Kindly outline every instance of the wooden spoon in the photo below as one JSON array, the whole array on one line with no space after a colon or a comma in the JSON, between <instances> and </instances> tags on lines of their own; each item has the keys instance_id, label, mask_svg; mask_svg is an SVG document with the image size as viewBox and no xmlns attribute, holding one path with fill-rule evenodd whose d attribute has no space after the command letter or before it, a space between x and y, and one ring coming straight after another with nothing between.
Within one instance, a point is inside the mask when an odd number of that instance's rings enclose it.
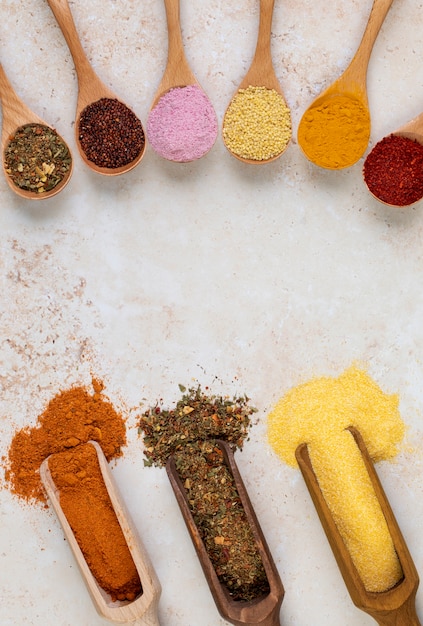
<instances>
[{"instance_id":1,"label":"wooden spoon","mask_svg":"<svg viewBox=\"0 0 423 626\"><path fill-rule=\"evenodd\" d=\"M93 69L84 51L76 29L70 8L67 0L47 0L67 43L73 59L78 81L78 94L75 120L76 142L82 159L86 165L96 172L105 175L117 175L125 173L134 168L141 160L145 153L145 144L136 158L128 164L115 168L102 167L98 166L87 158L79 139L79 121L81 113L86 107L103 98L118 99L116 95L103 83Z\"/></svg>"},{"instance_id":2,"label":"wooden spoon","mask_svg":"<svg viewBox=\"0 0 423 626\"><path fill-rule=\"evenodd\" d=\"M186 57L183 44L180 20L180 4L179 0L164 0L166 13L168 36L168 50L166 67L161 81L154 97L151 107L152 110L163 95L171 89L177 87L185 87L191 85L196 85L201 87L199 83L191 69Z\"/></svg>"},{"instance_id":3,"label":"wooden spoon","mask_svg":"<svg viewBox=\"0 0 423 626\"><path fill-rule=\"evenodd\" d=\"M109 466L101 448L96 442L90 441L96 451L104 481L113 507L119 522L140 578L143 592L138 598L131 602L111 601L110 597L98 584L91 572L60 504L60 494L52 478L49 468L49 460L53 454L42 462L40 469L40 476L50 501L60 521L66 538L72 550L91 597L98 613L106 619L119 623L126 623L141 626L160 626L157 613L159 599L161 594L161 587L147 552L141 541L134 525L116 486Z\"/></svg>"},{"instance_id":4,"label":"wooden spoon","mask_svg":"<svg viewBox=\"0 0 423 626\"><path fill-rule=\"evenodd\" d=\"M367 177L368 171L372 167L367 163L370 156L369 162L373 163L372 154L372 150L378 150L379 141L370 152L364 163L363 170L363 178L368 190L373 197L383 204L396 209L410 206L420 201L423 197L423 193L417 191L417 184L421 183L422 177L418 164L411 165L408 158L404 156L404 168L410 167L411 171L407 177L407 181L403 188L399 184L403 182L397 167L393 167L388 154L384 160L390 180L389 181L390 186L399 190L398 203L394 204L387 201L380 197L384 190L380 188L379 184L373 188L373 184L378 178L371 177L368 181ZM392 136L402 137L420 144L423 146L423 112L416 117L385 137L384 139L389 141ZM415 191L416 193L412 193L413 189L407 188L410 183L416 185ZM404 192L404 202L400 201L401 191ZM417 175L415 179L412 178L412 173ZM379 159L375 158L380 166ZM376 190L382 192L378 195ZM400 158L398 154L398 162Z\"/></svg>"},{"instance_id":5,"label":"wooden spoon","mask_svg":"<svg viewBox=\"0 0 423 626\"><path fill-rule=\"evenodd\" d=\"M279 616L281 604L284 596L284 589L275 565L236 464L231 447L225 442L221 441L217 442L223 453L225 462L234 479L248 521L253 532L268 580L270 589L268 594L249 601L237 601L232 599L226 587L221 584L214 569L190 510L186 492L176 468L174 457L170 457L166 466L169 479L204 573L218 610L222 617L236 626L280 626Z\"/></svg>"},{"instance_id":6,"label":"wooden spoon","mask_svg":"<svg viewBox=\"0 0 423 626\"><path fill-rule=\"evenodd\" d=\"M50 190L42 193L37 193L22 189L13 183L12 179L6 171L4 157L5 150L17 129L28 124L39 124L51 128L49 125L28 108L24 102L18 97L7 77L1 63L0 65L0 97L3 114L1 146L2 144L2 156L3 168L7 182L12 190L22 198L34 200L41 200L50 198L58 193L66 186L70 179L73 168L73 160L72 158L70 168L60 183ZM65 143L62 137L59 138Z\"/></svg>"},{"instance_id":7,"label":"wooden spoon","mask_svg":"<svg viewBox=\"0 0 423 626\"><path fill-rule=\"evenodd\" d=\"M367 73L370 57L375 41L388 12L394 0L374 0L367 24L360 44L353 58L348 66L338 79L319 96L314 100L304 113L300 122L299 129L306 115L312 108L320 106L323 102L333 97L342 96L349 97L354 100L358 100L367 111L369 112L369 108L367 90ZM368 138L367 142L363 142L362 151L358 157L354 156L354 161L343 167L353 165L364 153L368 144ZM313 161L317 165L328 167L322 164L305 153L308 159ZM370 112L368 115L368 122L367 137L370 138ZM299 144L303 151L304 147L299 140Z\"/></svg>"},{"instance_id":8,"label":"wooden spoon","mask_svg":"<svg viewBox=\"0 0 423 626\"><path fill-rule=\"evenodd\" d=\"M269 90L275 90L281 97L285 103L284 95L274 69L271 51L271 30L275 0L260 0L260 8L259 27L255 51L252 62L245 76L239 86L233 97L241 90L246 89L250 86L260 87L264 87ZM269 163L280 157L289 145L289 140L280 153L270 158L263 160L257 160L244 158L238 155L227 146L228 149L234 157L243 162L253 164ZM228 108L230 107L231 103L229 103Z\"/></svg>"},{"instance_id":9,"label":"wooden spoon","mask_svg":"<svg viewBox=\"0 0 423 626\"><path fill-rule=\"evenodd\" d=\"M415 607L415 598L419 582L419 578L411 556L379 479L360 433L355 428L350 428L362 455L366 467L381 508L386 520L403 573L403 578L392 588L386 591L377 593L367 592L335 523L321 491L308 454L307 444L301 444L296 451L296 458L325 532L352 600L355 605L375 619L380 626L420 626Z\"/></svg>"}]
</instances>

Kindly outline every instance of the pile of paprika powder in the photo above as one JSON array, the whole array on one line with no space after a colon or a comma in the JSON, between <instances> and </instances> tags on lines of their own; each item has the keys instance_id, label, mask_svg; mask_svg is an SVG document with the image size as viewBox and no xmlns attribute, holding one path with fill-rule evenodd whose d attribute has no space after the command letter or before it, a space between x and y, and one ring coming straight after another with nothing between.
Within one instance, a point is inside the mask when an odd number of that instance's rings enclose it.
<instances>
[{"instance_id":1,"label":"pile of paprika powder","mask_svg":"<svg viewBox=\"0 0 423 626\"><path fill-rule=\"evenodd\" d=\"M141 583L131 555L105 486L94 447L86 443L92 439L100 445L108 462L122 455L122 448L126 443L126 431L125 418L118 413L103 394L104 385L100 380L92 379L93 394L84 387L75 387L60 392L50 401L34 427L26 427L16 432L11 442L6 463L5 477L11 492L28 502L47 506L47 501L40 477L40 466L45 459L53 455L49 460L49 466L54 480L60 491L60 502L90 569L100 586L115 600L132 600L142 592Z\"/></svg>"}]
</instances>

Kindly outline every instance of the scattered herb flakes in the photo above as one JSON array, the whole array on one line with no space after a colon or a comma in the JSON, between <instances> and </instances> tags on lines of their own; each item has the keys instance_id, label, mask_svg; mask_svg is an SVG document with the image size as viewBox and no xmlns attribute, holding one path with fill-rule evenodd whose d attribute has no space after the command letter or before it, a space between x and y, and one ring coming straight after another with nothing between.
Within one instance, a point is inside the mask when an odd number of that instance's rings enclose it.
<instances>
[{"instance_id":1,"label":"scattered herb flakes","mask_svg":"<svg viewBox=\"0 0 423 626\"><path fill-rule=\"evenodd\" d=\"M244 441L247 437L252 415L256 412L256 408L251 407L247 396L229 398L215 395L208 395L202 391L201 387L186 389L183 385L178 385L183 395L173 409L165 410L158 404L145 412L139 423L139 433L143 435L145 449L146 465L165 466L169 456L181 449L188 443L212 438L225 440L235 448L242 448Z\"/></svg>"},{"instance_id":2,"label":"scattered herb flakes","mask_svg":"<svg viewBox=\"0 0 423 626\"><path fill-rule=\"evenodd\" d=\"M35 123L31 123L18 128L7 144L4 154L4 160L5 170L15 185L24 190L39 194L52 190L61 182L71 167L72 159L68 146L55 130L46 125Z\"/></svg>"},{"instance_id":3,"label":"scattered herb flakes","mask_svg":"<svg viewBox=\"0 0 423 626\"><path fill-rule=\"evenodd\" d=\"M251 528L247 518L232 475L225 463L221 449L211 440L189 444L175 454L175 464L187 494L190 509L206 550L221 584L225 586L234 600L249 601L263 594L269 593L270 588L259 551Z\"/></svg>"},{"instance_id":4,"label":"scattered herb flakes","mask_svg":"<svg viewBox=\"0 0 423 626\"><path fill-rule=\"evenodd\" d=\"M169 457L173 454L178 473L187 492L190 509L218 578L235 600L248 601L269 592L269 585L260 554L236 487L234 479L224 460L222 452L215 442L219 439L228 442L232 447L241 449L247 437L252 417L257 410L250 406L248 396L228 398L204 393L200 386L188 389L182 385L178 385L182 396L173 409L164 410L159 404L145 412L139 423L139 435L143 434L144 442L145 465L165 466Z\"/></svg>"}]
</instances>

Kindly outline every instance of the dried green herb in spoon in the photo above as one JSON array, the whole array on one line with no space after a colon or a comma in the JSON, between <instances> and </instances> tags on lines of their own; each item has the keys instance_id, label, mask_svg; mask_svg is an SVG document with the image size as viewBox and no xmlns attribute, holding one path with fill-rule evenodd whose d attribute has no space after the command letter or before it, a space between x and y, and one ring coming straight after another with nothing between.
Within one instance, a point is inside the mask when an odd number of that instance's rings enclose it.
<instances>
[{"instance_id":1,"label":"dried green herb in spoon","mask_svg":"<svg viewBox=\"0 0 423 626\"><path fill-rule=\"evenodd\" d=\"M15 185L21 189L39 194L52 190L61 182L71 167L72 159L67 145L54 129L48 126L37 123L31 123L18 128L10 139L4 151L4 158L5 170Z\"/></svg>"}]
</instances>

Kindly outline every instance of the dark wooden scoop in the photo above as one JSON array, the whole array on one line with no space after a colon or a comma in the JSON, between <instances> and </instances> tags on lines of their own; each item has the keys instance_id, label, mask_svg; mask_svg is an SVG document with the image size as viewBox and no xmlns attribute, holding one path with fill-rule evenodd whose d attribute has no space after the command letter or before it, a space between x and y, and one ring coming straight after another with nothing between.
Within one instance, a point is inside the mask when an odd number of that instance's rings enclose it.
<instances>
[{"instance_id":1,"label":"dark wooden scoop","mask_svg":"<svg viewBox=\"0 0 423 626\"><path fill-rule=\"evenodd\" d=\"M352 600L355 605L375 619L380 626L420 626L415 607L415 598L419 582L419 578L411 556L374 467L364 442L359 432L354 428L350 428L362 456L381 508L386 520L403 573L403 578L392 588L383 592L367 592L335 523L321 491L308 454L307 444L301 444L296 451L296 458L325 532Z\"/></svg>"},{"instance_id":2,"label":"dark wooden scoop","mask_svg":"<svg viewBox=\"0 0 423 626\"><path fill-rule=\"evenodd\" d=\"M249 601L241 601L232 599L226 587L221 584L209 557L190 510L185 489L176 468L174 458L170 456L166 468L169 479L204 573L218 610L222 617L236 626L280 626L279 616L281 604L284 596L284 589L277 570L263 534L236 464L232 450L226 442L217 442L222 451L226 465L233 477L250 526L254 535L266 574L270 589L268 594Z\"/></svg>"}]
</instances>

